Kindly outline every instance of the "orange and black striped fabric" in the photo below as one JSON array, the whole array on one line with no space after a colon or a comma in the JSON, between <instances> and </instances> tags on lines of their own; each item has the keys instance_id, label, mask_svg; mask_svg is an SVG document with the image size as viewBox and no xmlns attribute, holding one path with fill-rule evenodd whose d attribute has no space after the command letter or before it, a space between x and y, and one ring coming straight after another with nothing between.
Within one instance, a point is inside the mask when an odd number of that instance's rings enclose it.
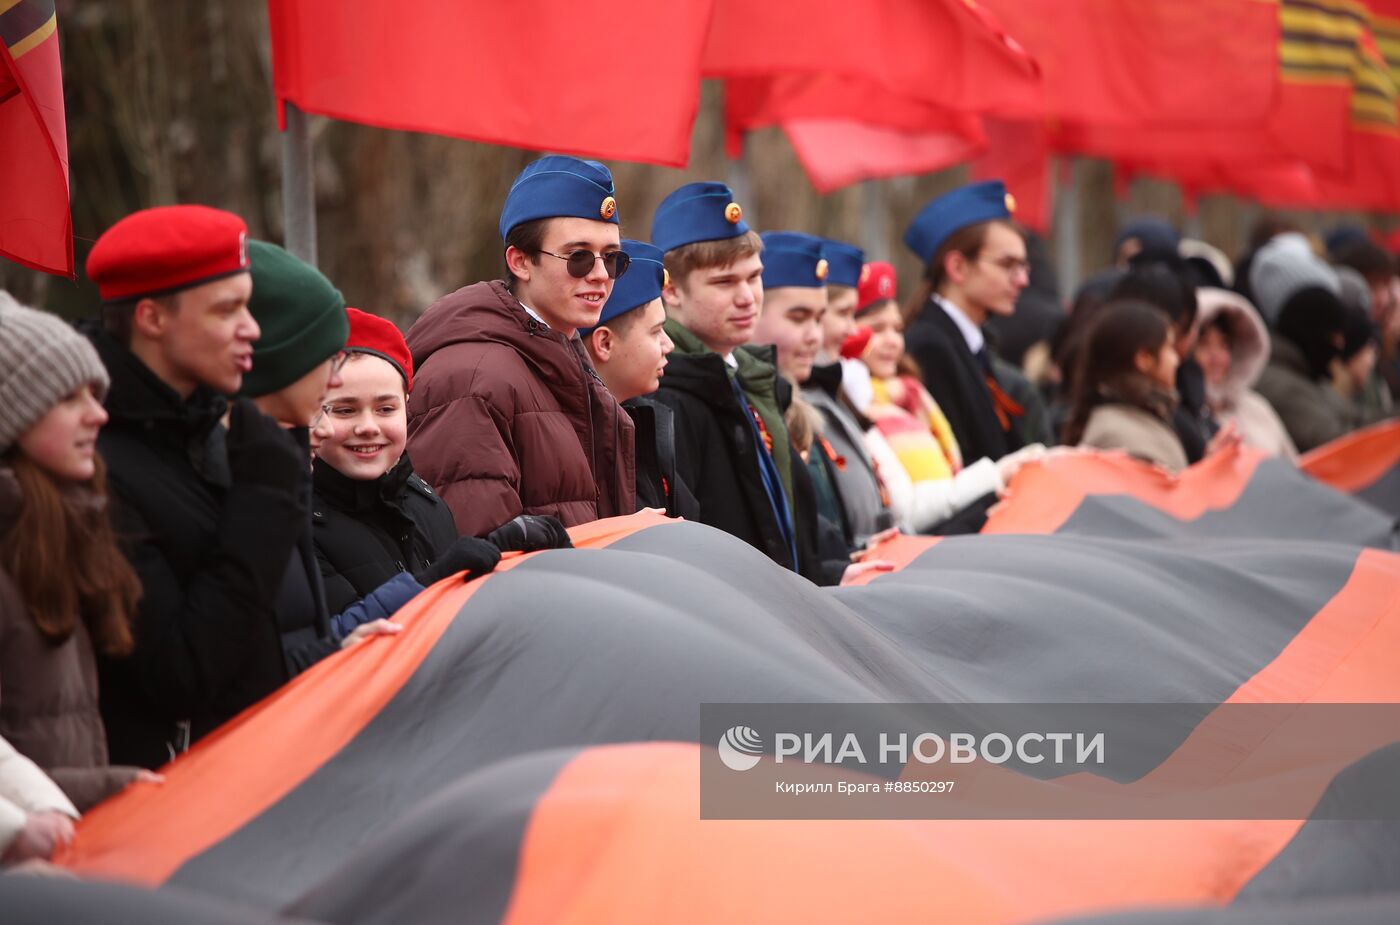
<instances>
[{"instance_id":1,"label":"orange and black striped fabric","mask_svg":"<svg viewBox=\"0 0 1400 925\"><path fill-rule=\"evenodd\" d=\"M1117 455L1061 457L1023 470L983 536L896 539L881 551L901 566L859 587L819 590L741 543L704 526L639 514L572 531L578 548L509 558L497 573L467 585L439 583L404 609L405 633L359 646L316 667L169 766L164 785L140 785L91 812L62 863L80 875L167 889L169 897L83 885L0 887L0 906L52 912L54 890L68 908L210 903L222 913L328 923L487 922L941 921L1005 925L1143 907L1232 904L1224 921L1254 925L1247 903L1353 903L1400 864L1393 839L1332 841L1307 820L873 820L707 821L699 817L699 704L720 702L1299 703L1400 703L1400 555L1390 552L1392 518L1285 465L1242 452L1217 456L1175 478ZM1378 735L1341 759L1357 762L1389 743ZM1339 786L1330 772L1309 782L1319 800Z\"/></svg>"},{"instance_id":2,"label":"orange and black striped fabric","mask_svg":"<svg viewBox=\"0 0 1400 925\"><path fill-rule=\"evenodd\" d=\"M1348 435L1309 452L1300 462L1302 470L1326 484L1366 501L1395 517L1400 517L1400 419L1392 419Z\"/></svg>"}]
</instances>

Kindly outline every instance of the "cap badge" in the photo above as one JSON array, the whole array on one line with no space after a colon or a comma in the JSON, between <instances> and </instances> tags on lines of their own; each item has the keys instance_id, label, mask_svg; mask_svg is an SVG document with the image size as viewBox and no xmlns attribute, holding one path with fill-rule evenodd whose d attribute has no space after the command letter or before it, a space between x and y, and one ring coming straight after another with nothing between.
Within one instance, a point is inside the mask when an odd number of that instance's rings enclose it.
<instances>
[{"instance_id":1,"label":"cap badge","mask_svg":"<svg viewBox=\"0 0 1400 925\"><path fill-rule=\"evenodd\" d=\"M617 209L617 204L614 197L608 196L601 203L599 212L603 220L611 220L616 213Z\"/></svg>"},{"instance_id":2,"label":"cap badge","mask_svg":"<svg viewBox=\"0 0 1400 925\"><path fill-rule=\"evenodd\" d=\"M247 245L247 231L241 231L239 237L238 247L239 259L239 266L245 268L249 266L249 259Z\"/></svg>"},{"instance_id":3,"label":"cap badge","mask_svg":"<svg viewBox=\"0 0 1400 925\"><path fill-rule=\"evenodd\" d=\"M669 286L671 282L671 277L668 269L663 267L663 288Z\"/></svg>"},{"instance_id":4,"label":"cap badge","mask_svg":"<svg viewBox=\"0 0 1400 925\"><path fill-rule=\"evenodd\" d=\"M1009 192L1005 194L1004 201L1005 206L1008 212L1013 213L1015 212L1017 206L1015 197Z\"/></svg>"},{"instance_id":5,"label":"cap badge","mask_svg":"<svg viewBox=\"0 0 1400 925\"><path fill-rule=\"evenodd\" d=\"M880 295L887 297L893 295L893 289L892 280L887 276L880 279L878 286Z\"/></svg>"},{"instance_id":6,"label":"cap badge","mask_svg":"<svg viewBox=\"0 0 1400 925\"><path fill-rule=\"evenodd\" d=\"M742 218L743 212L739 204L735 202L731 202L725 207L724 214L725 219L732 224L738 224Z\"/></svg>"},{"instance_id":7,"label":"cap badge","mask_svg":"<svg viewBox=\"0 0 1400 925\"><path fill-rule=\"evenodd\" d=\"M817 280L825 280L829 272L829 264L826 258L822 258L817 261L815 273Z\"/></svg>"},{"instance_id":8,"label":"cap badge","mask_svg":"<svg viewBox=\"0 0 1400 925\"><path fill-rule=\"evenodd\" d=\"M868 281L870 274L870 266L867 264L863 264L860 271L859 278L859 284L863 285Z\"/></svg>"}]
</instances>

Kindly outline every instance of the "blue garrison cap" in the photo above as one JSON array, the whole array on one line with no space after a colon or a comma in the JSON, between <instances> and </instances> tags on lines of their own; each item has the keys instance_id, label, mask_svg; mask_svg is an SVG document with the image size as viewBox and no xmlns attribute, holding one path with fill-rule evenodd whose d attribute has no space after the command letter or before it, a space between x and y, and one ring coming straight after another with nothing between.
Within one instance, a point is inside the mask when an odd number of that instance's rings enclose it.
<instances>
[{"instance_id":1,"label":"blue garrison cap","mask_svg":"<svg viewBox=\"0 0 1400 925\"><path fill-rule=\"evenodd\" d=\"M966 227L988 221L1010 219L1016 205L1001 181L992 180L970 184L949 192L929 202L918 214L905 232L903 240L907 247L926 263L930 262L940 247L949 236Z\"/></svg>"},{"instance_id":2,"label":"blue garrison cap","mask_svg":"<svg viewBox=\"0 0 1400 925\"><path fill-rule=\"evenodd\" d=\"M765 290L787 287L819 288L825 286L829 272L829 262L825 256L823 239L805 233L780 231L763 233L762 238L764 244L762 280Z\"/></svg>"},{"instance_id":3,"label":"blue garrison cap","mask_svg":"<svg viewBox=\"0 0 1400 925\"><path fill-rule=\"evenodd\" d=\"M503 240L516 225L543 218L562 217L576 217L619 224L613 179L608 168L599 162L583 160L569 156L550 155L532 162L519 175L509 191L500 217L499 230Z\"/></svg>"},{"instance_id":4,"label":"blue garrison cap","mask_svg":"<svg viewBox=\"0 0 1400 925\"><path fill-rule=\"evenodd\" d=\"M830 239L822 239L823 252L829 264L828 284L857 288L862 280L862 269L865 263L865 255L863 250L847 243Z\"/></svg>"},{"instance_id":5,"label":"blue garrison cap","mask_svg":"<svg viewBox=\"0 0 1400 925\"><path fill-rule=\"evenodd\" d=\"M723 240L746 234L750 229L743 219L743 212L727 185L716 182L695 182L681 186L662 200L655 212L651 236L653 244L664 253L685 245L702 241Z\"/></svg>"},{"instance_id":6,"label":"blue garrison cap","mask_svg":"<svg viewBox=\"0 0 1400 925\"><path fill-rule=\"evenodd\" d=\"M646 305L660 297L667 278L662 251L648 243L624 238L621 244L622 249L631 259L627 272L615 282L613 290L603 308L597 325L580 331L586 338L596 327L604 325L622 314Z\"/></svg>"}]
</instances>

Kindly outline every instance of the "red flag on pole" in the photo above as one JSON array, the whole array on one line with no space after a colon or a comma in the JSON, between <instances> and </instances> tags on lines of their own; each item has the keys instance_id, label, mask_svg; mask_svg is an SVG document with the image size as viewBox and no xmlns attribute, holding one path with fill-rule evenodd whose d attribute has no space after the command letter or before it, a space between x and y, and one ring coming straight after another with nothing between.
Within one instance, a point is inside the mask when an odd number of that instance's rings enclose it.
<instances>
[{"instance_id":1,"label":"red flag on pole","mask_svg":"<svg viewBox=\"0 0 1400 925\"><path fill-rule=\"evenodd\" d=\"M741 150L743 134L763 126L781 124L815 189L824 193L866 179L927 173L965 162L986 149L979 112L1039 94L1037 65L986 11L970 0L874 0L854 12L841 0L773 0L757 6L718 0L703 61L705 75L726 78L726 134L731 155ZM755 36L783 34L782 42L755 42Z\"/></svg>"},{"instance_id":2,"label":"red flag on pole","mask_svg":"<svg viewBox=\"0 0 1400 925\"><path fill-rule=\"evenodd\" d=\"M782 127L816 191L824 194L867 179L914 175L941 170L967 161L986 147L974 117L966 117L972 124L963 130L913 132L846 119L798 119L783 123Z\"/></svg>"},{"instance_id":3,"label":"red flag on pole","mask_svg":"<svg viewBox=\"0 0 1400 925\"><path fill-rule=\"evenodd\" d=\"M54 0L0 0L0 256L31 268L72 278L74 263L69 202L68 163L62 83Z\"/></svg>"},{"instance_id":4,"label":"red flag on pole","mask_svg":"<svg viewBox=\"0 0 1400 925\"><path fill-rule=\"evenodd\" d=\"M980 0L1039 63L1043 76L1043 99L1024 97L1022 106L997 108L997 114L1037 119L1046 117L1105 125L1235 124L1261 120L1270 110L1275 97L1279 28L1278 5L1270 0L1006 0Z\"/></svg>"},{"instance_id":5,"label":"red flag on pole","mask_svg":"<svg viewBox=\"0 0 1400 925\"><path fill-rule=\"evenodd\" d=\"M1060 148L1112 158L1124 174L1149 174L1176 180L1188 193L1231 192L1274 206L1367 208L1390 211L1400 209L1400 139L1396 87L1400 79L1400 0L1282 0L1279 13L1283 27L1279 70L1280 98L1274 111L1262 126L1121 130L1079 125L1061 127L1054 140Z\"/></svg>"},{"instance_id":6,"label":"red flag on pole","mask_svg":"<svg viewBox=\"0 0 1400 925\"><path fill-rule=\"evenodd\" d=\"M973 0L871 0L854 6L846 0L767 0L759 4L740 0L717 0L702 63L704 76L721 78L817 75L864 80L878 95L891 94L961 112L979 112L1011 105L1037 92L1039 73L1034 60Z\"/></svg>"},{"instance_id":7,"label":"red flag on pole","mask_svg":"<svg viewBox=\"0 0 1400 925\"><path fill-rule=\"evenodd\" d=\"M636 0L595 8L567 0L430 0L391 6L368 0L269 0L276 98L310 113L387 128L433 133L536 150L682 166L688 159L692 126L699 107L699 61L710 18L711 1L659 2Z\"/></svg>"},{"instance_id":8,"label":"red flag on pole","mask_svg":"<svg viewBox=\"0 0 1400 925\"><path fill-rule=\"evenodd\" d=\"M1052 213L1052 201L1050 177L1050 151L1046 129L1042 123L1030 121L1017 121L988 118L985 122L987 152L972 162L972 176L974 180L1001 179L1017 203L1015 219L1026 227L1043 234L1049 232Z\"/></svg>"}]
</instances>

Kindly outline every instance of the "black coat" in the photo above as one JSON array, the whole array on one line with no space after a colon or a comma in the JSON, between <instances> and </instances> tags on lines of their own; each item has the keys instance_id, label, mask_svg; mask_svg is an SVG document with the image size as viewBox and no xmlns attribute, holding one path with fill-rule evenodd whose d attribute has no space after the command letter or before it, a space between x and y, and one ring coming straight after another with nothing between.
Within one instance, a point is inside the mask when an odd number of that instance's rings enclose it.
<instances>
[{"instance_id":1,"label":"black coat","mask_svg":"<svg viewBox=\"0 0 1400 925\"><path fill-rule=\"evenodd\" d=\"M1173 413L1171 425L1182 445L1189 464L1198 462L1204 457L1207 444L1217 429L1207 403L1204 373L1196 362L1189 357L1182 359L1177 369L1176 382L1179 401Z\"/></svg>"},{"instance_id":2,"label":"black coat","mask_svg":"<svg viewBox=\"0 0 1400 925\"><path fill-rule=\"evenodd\" d=\"M281 685L289 675L275 608L287 582L295 546L306 531L309 503L300 486L272 487L231 482L222 425L225 400L201 388L184 401L123 346L94 331L93 338L113 381L105 403L111 419L99 436L99 449L108 466L114 525L144 589L135 624L136 649L128 659L99 661L101 704L113 763L157 767L171 758L169 744L201 736Z\"/></svg>"},{"instance_id":3,"label":"black coat","mask_svg":"<svg viewBox=\"0 0 1400 925\"><path fill-rule=\"evenodd\" d=\"M698 504L697 520L746 541L786 568L794 566L764 487L748 411L734 395L725 361L716 353L671 353L660 388L651 398L674 411L676 471ZM817 536L815 497L809 477L793 449L794 530L798 553L797 571L816 583L829 583L816 550ZM776 387L780 410L785 410L792 397L792 389L780 376Z\"/></svg>"},{"instance_id":4,"label":"black coat","mask_svg":"<svg viewBox=\"0 0 1400 925\"><path fill-rule=\"evenodd\" d=\"M1021 447L1023 443L1014 419L1009 430L1001 426L983 371L956 324L931 297L905 333L906 349L920 367L925 385L947 418L957 440L964 461L970 463L982 457L997 459Z\"/></svg>"},{"instance_id":5,"label":"black coat","mask_svg":"<svg viewBox=\"0 0 1400 925\"><path fill-rule=\"evenodd\" d=\"M675 414L669 406L646 396L624 401L623 406L635 425L636 484L637 509L658 508L665 510L667 516L699 520L699 504L677 471L675 424Z\"/></svg>"},{"instance_id":6,"label":"black coat","mask_svg":"<svg viewBox=\"0 0 1400 925\"><path fill-rule=\"evenodd\" d=\"M318 458L314 465L315 492L312 503L313 540L330 611L337 614L402 571L419 572L441 555L458 537L450 509L414 471L407 453L378 480L353 480Z\"/></svg>"}]
</instances>

